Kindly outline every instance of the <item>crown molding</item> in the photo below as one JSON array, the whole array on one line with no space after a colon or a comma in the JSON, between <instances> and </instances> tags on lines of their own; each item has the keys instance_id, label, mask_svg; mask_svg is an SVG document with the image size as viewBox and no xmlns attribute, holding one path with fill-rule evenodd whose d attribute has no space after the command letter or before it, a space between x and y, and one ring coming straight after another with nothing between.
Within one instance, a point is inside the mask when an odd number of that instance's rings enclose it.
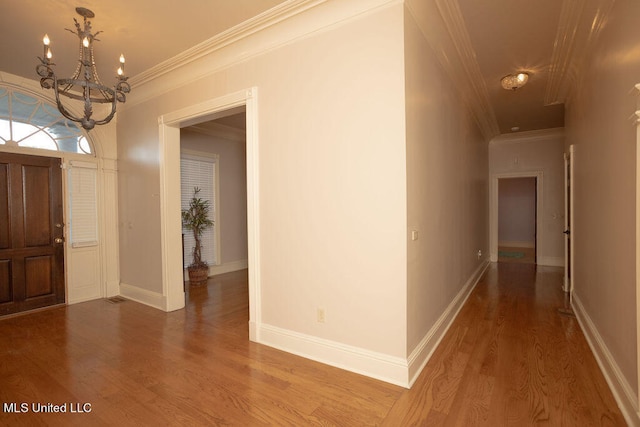
<instances>
[{"instance_id":1,"label":"crown molding","mask_svg":"<svg viewBox=\"0 0 640 427\"><path fill-rule=\"evenodd\" d=\"M588 55L599 36L606 22L615 0L563 0L556 37L549 72L549 79L545 94L545 105L565 103L573 86L577 83L578 75Z\"/></svg>"},{"instance_id":2,"label":"crown molding","mask_svg":"<svg viewBox=\"0 0 640 427\"><path fill-rule=\"evenodd\" d=\"M120 110L124 111L161 95L185 86L193 82L216 74L236 64L244 62L270 51L314 34L393 5L401 4L406 0L288 0L283 4L274 8L187 51L129 80L132 85L132 92L127 99L127 103L120 106Z\"/></svg>"},{"instance_id":3,"label":"crown molding","mask_svg":"<svg viewBox=\"0 0 640 427\"><path fill-rule=\"evenodd\" d=\"M293 16L326 2L328 0L289 0L264 12L209 39L129 79L130 87L135 88L151 81L161 76L186 65L264 29L272 26Z\"/></svg>"},{"instance_id":4,"label":"crown molding","mask_svg":"<svg viewBox=\"0 0 640 427\"><path fill-rule=\"evenodd\" d=\"M201 134L230 141L244 142L246 139L246 131L232 127L213 122L207 122L190 126L185 129Z\"/></svg>"},{"instance_id":5,"label":"crown molding","mask_svg":"<svg viewBox=\"0 0 640 427\"><path fill-rule=\"evenodd\" d=\"M526 131L509 134L501 134L493 138L489 143L490 145L505 144L526 142L534 140L538 141L559 138L563 138L565 135L565 129L561 127L557 128L554 128Z\"/></svg>"},{"instance_id":6,"label":"crown molding","mask_svg":"<svg viewBox=\"0 0 640 427\"><path fill-rule=\"evenodd\" d=\"M431 47L447 75L451 76L455 86L470 109L484 137L488 141L500 133L495 112L491 104L487 88L478 63L476 59L477 55L474 49L457 0L438 0L426 2L418 0L406 0L406 7Z\"/></svg>"}]
</instances>

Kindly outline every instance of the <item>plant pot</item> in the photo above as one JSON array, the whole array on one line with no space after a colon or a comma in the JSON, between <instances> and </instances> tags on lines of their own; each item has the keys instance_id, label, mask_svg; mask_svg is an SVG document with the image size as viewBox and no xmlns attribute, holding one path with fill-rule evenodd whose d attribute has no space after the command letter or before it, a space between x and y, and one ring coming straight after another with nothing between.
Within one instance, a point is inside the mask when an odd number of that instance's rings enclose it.
<instances>
[{"instance_id":1,"label":"plant pot","mask_svg":"<svg viewBox=\"0 0 640 427\"><path fill-rule=\"evenodd\" d=\"M189 284L195 286L206 285L208 277L208 273L209 271L208 266L201 266L199 267L188 267Z\"/></svg>"}]
</instances>

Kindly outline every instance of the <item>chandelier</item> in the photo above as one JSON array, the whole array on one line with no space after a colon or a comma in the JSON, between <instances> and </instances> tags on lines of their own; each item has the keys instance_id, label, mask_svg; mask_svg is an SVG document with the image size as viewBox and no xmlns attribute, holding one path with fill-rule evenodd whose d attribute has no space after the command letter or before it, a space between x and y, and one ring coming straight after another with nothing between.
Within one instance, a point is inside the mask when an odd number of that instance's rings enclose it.
<instances>
[{"instance_id":1,"label":"chandelier","mask_svg":"<svg viewBox=\"0 0 640 427\"><path fill-rule=\"evenodd\" d=\"M50 40L46 33L43 39L44 47L44 53L42 58L37 57L41 62L35 69L40 78L41 88L54 90L57 107L63 116L72 121L80 123L85 130L92 130L94 126L108 123L115 115L117 102L126 102L126 94L130 92L130 87L124 74L125 57L121 55L119 59L120 65L116 74L117 81L114 87L108 87L101 82L97 72L94 57L93 43L100 40L95 37L102 31L92 33L91 23L88 19L96 16L91 10L81 7L77 7L76 12L83 17L83 26L74 18L76 30L66 29L79 37L79 56L77 68L71 77L62 79L58 78L53 71L52 52L50 48ZM61 103L61 95L71 99L83 101L84 105L84 116L76 117ZM111 111L104 118L97 120L92 117L94 103L111 104Z\"/></svg>"}]
</instances>

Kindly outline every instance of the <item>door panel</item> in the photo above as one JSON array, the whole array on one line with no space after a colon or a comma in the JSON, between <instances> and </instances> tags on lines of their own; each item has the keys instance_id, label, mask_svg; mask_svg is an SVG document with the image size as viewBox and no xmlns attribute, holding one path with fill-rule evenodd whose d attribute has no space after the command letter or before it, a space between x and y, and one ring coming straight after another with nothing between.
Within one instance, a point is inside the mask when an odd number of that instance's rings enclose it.
<instances>
[{"instance_id":1,"label":"door panel","mask_svg":"<svg viewBox=\"0 0 640 427\"><path fill-rule=\"evenodd\" d=\"M53 292L53 280L52 273L53 271L54 257L50 256L41 256L37 257L32 257L25 259L25 281L26 297L29 298L37 297L50 294Z\"/></svg>"},{"instance_id":2,"label":"door panel","mask_svg":"<svg viewBox=\"0 0 640 427\"><path fill-rule=\"evenodd\" d=\"M0 249L5 249L9 248L10 222L8 190L8 164L0 164Z\"/></svg>"},{"instance_id":3,"label":"door panel","mask_svg":"<svg viewBox=\"0 0 640 427\"><path fill-rule=\"evenodd\" d=\"M15 313L65 302L64 265L64 247L62 241L56 243L56 238L62 238L62 228L58 228L54 224L63 224L62 209L62 179L59 159L46 157L0 153L0 315Z\"/></svg>"},{"instance_id":4,"label":"door panel","mask_svg":"<svg viewBox=\"0 0 640 427\"><path fill-rule=\"evenodd\" d=\"M0 260L0 304L10 302L12 299L12 291L8 284L10 283L11 271L11 260Z\"/></svg>"},{"instance_id":5,"label":"door panel","mask_svg":"<svg viewBox=\"0 0 640 427\"><path fill-rule=\"evenodd\" d=\"M34 166L22 166L23 191L25 234L25 247L37 247L50 245L51 241L51 226L50 215L51 197L49 185L50 173L50 167Z\"/></svg>"}]
</instances>

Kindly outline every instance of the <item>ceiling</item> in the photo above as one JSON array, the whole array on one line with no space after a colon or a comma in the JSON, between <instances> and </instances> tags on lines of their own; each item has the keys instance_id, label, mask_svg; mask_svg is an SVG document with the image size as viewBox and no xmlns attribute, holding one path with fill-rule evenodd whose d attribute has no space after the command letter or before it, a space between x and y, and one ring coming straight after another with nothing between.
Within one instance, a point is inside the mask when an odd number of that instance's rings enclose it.
<instances>
[{"instance_id":1,"label":"ceiling","mask_svg":"<svg viewBox=\"0 0 640 427\"><path fill-rule=\"evenodd\" d=\"M523 130L560 127L564 126L564 108L562 104L545 105L544 97L547 83L549 79L549 71L562 4L560 0L537 0L533 1L495 0L480 2L476 0L457 0L474 50L477 54L477 62L488 91L489 98L495 112L500 133L510 133L513 126ZM500 81L503 76L525 70L529 75L529 80L525 86L515 91L502 89Z\"/></svg>"},{"instance_id":2,"label":"ceiling","mask_svg":"<svg viewBox=\"0 0 640 427\"><path fill-rule=\"evenodd\" d=\"M74 18L82 22L82 18L74 10L79 6L92 10L96 14L92 21L93 32L102 31L95 49L96 60L102 80L107 81L110 72L115 74L121 52L127 57L126 72L127 76L134 76L170 58L285 1L283 0L182 0L177 1L159 0L19 0L0 0L0 52L0 70L30 78L35 78L35 67L43 50L42 39L45 33L50 36L54 62L62 75L70 75L75 68L77 56L77 37L64 29L74 29Z\"/></svg>"},{"instance_id":3,"label":"ceiling","mask_svg":"<svg viewBox=\"0 0 640 427\"><path fill-rule=\"evenodd\" d=\"M614 0L415 0L414 4L428 4L444 23L454 49L445 53L444 67L457 65L450 57L458 55L459 64L456 70L445 70L464 80L464 86L471 107L482 123L483 133L489 138L499 133L511 133L515 127L520 131L560 127L564 125L564 103L569 69L573 69L588 47L586 41L604 24L607 9ZM35 67L42 52L42 38L45 32L50 36L54 63L59 74L70 75L75 67L76 37L64 29L74 27L73 18L81 19L74 11L76 6L86 7L95 13L92 23L94 31L102 31L95 53L102 80L109 81L110 70L115 73L120 53L126 56L126 75L135 76L247 20L283 3L299 3L304 0L185 0L175 1L149 0L81 0L20 0L0 0L0 67L1 71L32 79L36 79ZM517 71L527 71L530 75L529 83L515 92L501 89L500 77ZM422 9L419 5L413 13L427 13Z\"/></svg>"}]
</instances>

